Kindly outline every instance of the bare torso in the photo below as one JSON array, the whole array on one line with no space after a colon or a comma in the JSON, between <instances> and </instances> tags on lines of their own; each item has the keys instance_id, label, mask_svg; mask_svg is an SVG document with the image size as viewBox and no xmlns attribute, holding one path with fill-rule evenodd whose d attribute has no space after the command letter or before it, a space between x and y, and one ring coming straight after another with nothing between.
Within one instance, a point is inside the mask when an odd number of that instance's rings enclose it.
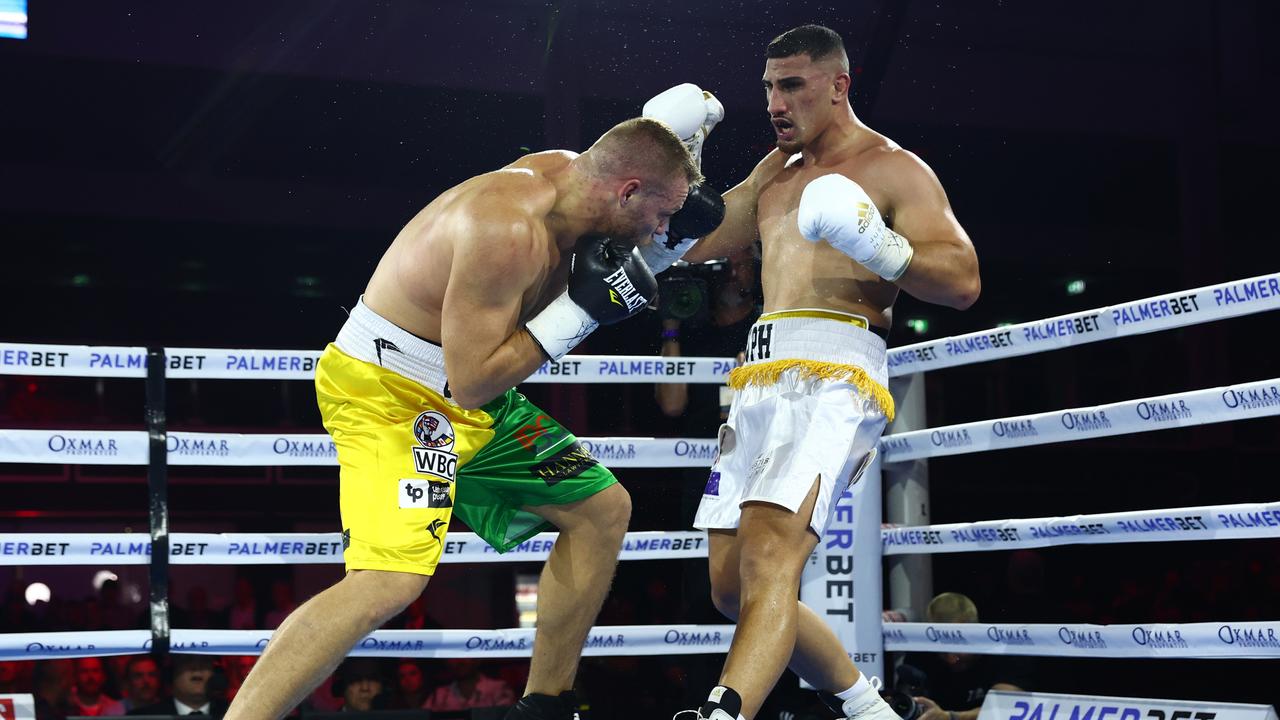
<instances>
[{"instance_id":1,"label":"bare torso","mask_svg":"<svg viewBox=\"0 0 1280 720\"><path fill-rule=\"evenodd\" d=\"M818 167L810 167L798 156L791 158L776 149L757 169L758 202L756 215L762 247L762 280L765 312L796 308L823 308L864 315L872 325L887 329L891 324L891 307L897 295L897 286L882 279L825 242L810 243L800 235L796 217L803 188L813 179L831 173L840 173L856 181L867 191L891 227L893 204L885 189L883 159L887 154L900 151L890 140L875 133L868 133L860 143L850 148L839 161Z\"/></svg>"},{"instance_id":2,"label":"bare torso","mask_svg":"<svg viewBox=\"0 0 1280 720\"><path fill-rule=\"evenodd\" d=\"M499 170L476 176L444 192L417 214L398 234L377 266L364 292L364 302L375 312L409 332L437 343L441 337L441 317L455 250L463 243L499 241L494 251L502 252L501 238L478 238L472 229L490 205L500 203L520 209L534 229L535 262L541 263L533 282L523 290L519 317L513 318L510 331L544 307L566 287L569 263L561 261L568 256L560 251L565 239L556 235L552 213L557 191L547 176L564 170L575 156L569 152L553 151L528 155Z\"/></svg>"}]
</instances>

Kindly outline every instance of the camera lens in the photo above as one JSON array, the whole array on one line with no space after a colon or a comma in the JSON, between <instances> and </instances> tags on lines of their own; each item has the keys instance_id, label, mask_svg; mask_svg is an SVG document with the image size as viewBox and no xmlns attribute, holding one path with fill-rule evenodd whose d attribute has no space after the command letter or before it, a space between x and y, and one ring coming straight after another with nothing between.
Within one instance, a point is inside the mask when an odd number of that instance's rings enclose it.
<instances>
[{"instance_id":1,"label":"camera lens","mask_svg":"<svg viewBox=\"0 0 1280 720\"><path fill-rule=\"evenodd\" d=\"M698 282L691 279L675 278L662 284L660 292L660 308L663 315L674 319L685 320L696 315L705 302L705 292Z\"/></svg>"}]
</instances>

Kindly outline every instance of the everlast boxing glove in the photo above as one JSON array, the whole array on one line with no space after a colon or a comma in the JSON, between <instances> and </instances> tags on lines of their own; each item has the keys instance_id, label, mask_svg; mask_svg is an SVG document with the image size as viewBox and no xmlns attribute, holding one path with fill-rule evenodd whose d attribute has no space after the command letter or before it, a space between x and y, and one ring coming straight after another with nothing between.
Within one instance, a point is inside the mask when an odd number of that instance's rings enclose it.
<instances>
[{"instance_id":1,"label":"everlast boxing glove","mask_svg":"<svg viewBox=\"0 0 1280 720\"><path fill-rule=\"evenodd\" d=\"M654 300L657 294L657 283L638 250L618 241L599 235L587 235L577 242L572 258L567 290L526 323L526 329L551 359L558 360L599 325L616 323L638 312Z\"/></svg>"}]
</instances>

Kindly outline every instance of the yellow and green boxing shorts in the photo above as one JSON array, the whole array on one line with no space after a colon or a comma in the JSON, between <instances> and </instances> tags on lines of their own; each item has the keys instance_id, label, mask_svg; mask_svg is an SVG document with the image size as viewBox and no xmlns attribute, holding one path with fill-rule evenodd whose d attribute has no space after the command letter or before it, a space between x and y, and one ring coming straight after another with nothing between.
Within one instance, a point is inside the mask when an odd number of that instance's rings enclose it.
<instances>
[{"instance_id":1,"label":"yellow and green boxing shorts","mask_svg":"<svg viewBox=\"0 0 1280 720\"><path fill-rule=\"evenodd\" d=\"M324 424L335 442L340 468L340 499L346 568L433 574L443 552L446 535L453 513L498 552L505 552L552 526L528 507L573 503L613 485L617 479L584 448L573 434L512 388L477 410L464 409L449 400L441 347L404 331L372 311L361 300L335 340L322 354L316 373L317 398Z\"/></svg>"}]
</instances>

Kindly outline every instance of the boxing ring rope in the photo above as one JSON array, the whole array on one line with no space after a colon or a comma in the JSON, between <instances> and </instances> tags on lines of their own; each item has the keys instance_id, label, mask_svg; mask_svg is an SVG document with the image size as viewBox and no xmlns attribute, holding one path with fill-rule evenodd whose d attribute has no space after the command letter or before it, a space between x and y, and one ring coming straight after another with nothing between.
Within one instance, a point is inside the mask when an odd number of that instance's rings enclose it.
<instances>
[{"instance_id":1,"label":"boxing ring rope","mask_svg":"<svg viewBox=\"0 0 1280 720\"><path fill-rule=\"evenodd\" d=\"M889 623L885 628L885 649L906 652L937 652L1091 658L1280 659L1280 636L1273 622L1204 622L1178 624L1080 624ZM349 654L355 656L440 658L463 657L507 658L528 657L533 643L533 628L498 630L379 630L360 640ZM733 639L734 625L633 625L593 627L584 646L584 657L725 653ZM151 651L151 636L148 630L0 634L0 659L26 659L141 654ZM258 655L266 646L272 631L173 629L170 642L173 652L219 655Z\"/></svg>"},{"instance_id":2,"label":"boxing ring rope","mask_svg":"<svg viewBox=\"0 0 1280 720\"><path fill-rule=\"evenodd\" d=\"M890 375L899 376L1175 328L1280 308L1279 273L898 348L889 352ZM886 435L881 446L887 462L1122 434L1280 414L1280 380L1268 380L1138 400ZM885 649L1081 656L1280 658L1280 622L1162 625L945 625L894 623L884 628ZM882 555L991 550L1064 544L1280 536L1280 502L883 529ZM174 432L167 437L168 463L176 465L333 465L336 455L326 434L252 435ZM172 534L167 557L176 564L245 563L338 562L336 534ZM0 462L145 465L147 432L4 430L0 432ZM528 382L719 383L733 366L732 359L571 356L543 366ZM147 375L145 348L0 343L0 374L139 378ZM150 544L136 534L0 534L0 564L150 563ZM167 379L311 379L319 351L178 349L166 350ZM528 656L533 630L501 630L380 631L362 640L352 654L435 657L466 655ZM584 655L672 654L727 651L733 626L657 626L594 627ZM125 654L151 651L151 630L88 633L24 633L0 635L0 658ZM710 465L714 439L582 438L602 460L616 467L693 467ZM173 651L253 655L266 645L267 631L173 630L169 640ZM622 560L706 555L700 532L628 533ZM505 557L494 552L469 533L452 533L444 562L529 561L544 559L556 534L544 533Z\"/></svg>"},{"instance_id":3,"label":"boxing ring rope","mask_svg":"<svg viewBox=\"0 0 1280 720\"><path fill-rule=\"evenodd\" d=\"M887 435L879 443L884 462L892 463L916 459L1070 441L1234 421L1280 414L1280 378L1098 405L993 419ZM170 432L167 439L168 464L188 466L303 466L336 465L336 450L327 434L255 434ZM146 465L149 439L147 431L18 430L0 430L0 463L127 465ZM619 468L707 467L716 454L715 438L582 437L578 439L600 460Z\"/></svg>"},{"instance_id":4,"label":"boxing ring rope","mask_svg":"<svg viewBox=\"0 0 1280 720\"><path fill-rule=\"evenodd\" d=\"M1104 340L1173 329L1272 310L1280 308L1280 272L1083 311L1041 320L985 330L891 349L888 354L890 377L1060 349ZM734 362L729 358L568 355L563 361L547 363L524 382L625 383L722 383ZM101 346L0 343L0 374L94 377L145 377L145 348L130 346ZM321 351L200 349L166 348L168 379L242 379L311 380Z\"/></svg>"},{"instance_id":5,"label":"boxing ring rope","mask_svg":"<svg viewBox=\"0 0 1280 720\"><path fill-rule=\"evenodd\" d=\"M1007 519L923 526L881 528L882 555L987 551L1084 544L1280 538L1280 502L1218 505L1024 519ZM170 563L197 565L325 564L340 562L342 539L340 533L171 533L170 538ZM102 565L148 565L152 552L150 541L135 533L0 533L0 566ZM541 562L546 559L559 533L543 532L500 555L471 532L453 532L448 535L441 563ZM698 558L708 556L704 533L697 531L633 531L626 534L620 560L635 560Z\"/></svg>"}]
</instances>

